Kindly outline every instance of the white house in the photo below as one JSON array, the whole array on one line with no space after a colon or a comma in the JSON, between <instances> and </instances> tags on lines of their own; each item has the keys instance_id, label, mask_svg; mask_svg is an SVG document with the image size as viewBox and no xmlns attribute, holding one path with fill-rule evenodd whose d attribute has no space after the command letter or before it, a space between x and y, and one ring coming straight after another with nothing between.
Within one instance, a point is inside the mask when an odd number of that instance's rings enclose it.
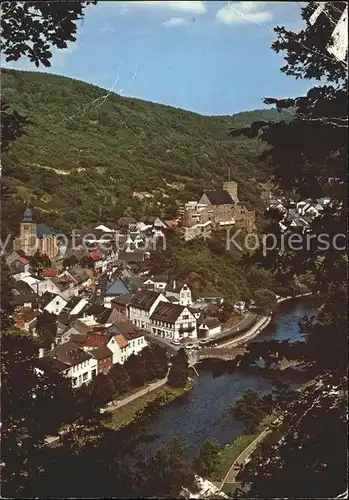
<instances>
[{"instance_id":1,"label":"white house","mask_svg":"<svg viewBox=\"0 0 349 500\"><path fill-rule=\"evenodd\" d=\"M64 376L71 379L73 388L80 387L82 384L90 382L98 372L98 361L90 353L85 351L76 344L72 342L67 342L54 347L43 356L42 349L39 355L39 359L37 363L37 369L40 371L51 369L60 373Z\"/></svg>"},{"instance_id":2,"label":"white house","mask_svg":"<svg viewBox=\"0 0 349 500\"><path fill-rule=\"evenodd\" d=\"M199 325L199 329L200 333L207 337L215 335L221 332L221 325L218 319L214 317L208 317Z\"/></svg>"},{"instance_id":3,"label":"white house","mask_svg":"<svg viewBox=\"0 0 349 500\"><path fill-rule=\"evenodd\" d=\"M40 298L37 302L37 308L42 312L45 310L56 315L60 314L63 309L67 305L68 301L59 295L54 293L49 292L45 292Z\"/></svg>"},{"instance_id":4,"label":"white house","mask_svg":"<svg viewBox=\"0 0 349 500\"><path fill-rule=\"evenodd\" d=\"M167 298L162 294L158 292L150 290L145 289L141 289L136 292L131 299L127 307L128 315L129 319L137 326L150 331L151 325L150 317L153 312L159 303L160 302L168 302Z\"/></svg>"},{"instance_id":5,"label":"white house","mask_svg":"<svg viewBox=\"0 0 349 500\"><path fill-rule=\"evenodd\" d=\"M148 278L143 282L143 286L146 288L155 290L160 292L165 290L168 283L168 278L165 276L153 276Z\"/></svg>"},{"instance_id":6,"label":"white house","mask_svg":"<svg viewBox=\"0 0 349 500\"><path fill-rule=\"evenodd\" d=\"M164 338L180 340L187 337L192 338L197 338L197 322L195 316L189 309L190 308L177 304L161 302L160 301L150 316L151 328L151 332Z\"/></svg>"},{"instance_id":7,"label":"white house","mask_svg":"<svg viewBox=\"0 0 349 500\"><path fill-rule=\"evenodd\" d=\"M193 302L192 299L192 295L191 291L189 287L186 283L182 284L178 283L174 280L172 280L166 289L165 294L167 298L173 297L176 301L175 303L185 306L191 306Z\"/></svg>"},{"instance_id":8,"label":"white house","mask_svg":"<svg viewBox=\"0 0 349 500\"><path fill-rule=\"evenodd\" d=\"M240 313L238 314L243 314L245 311L246 307L246 303L243 301L238 301L236 302L235 302L233 307L234 311Z\"/></svg>"},{"instance_id":9,"label":"white house","mask_svg":"<svg viewBox=\"0 0 349 500\"><path fill-rule=\"evenodd\" d=\"M113 354L113 359L112 357L113 364L118 363L123 364L128 358L132 354L137 354L142 351L142 349L148 345L143 333L133 336L119 333L115 335L111 338L107 344L107 346Z\"/></svg>"},{"instance_id":10,"label":"white house","mask_svg":"<svg viewBox=\"0 0 349 500\"><path fill-rule=\"evenodd\" d=\"M61 292L61 288L50 278L43 278L35 277L31 275L23 276L20 280L28 284L36 294L40 296L47 292L58 294Z\"/></svg>"}]
</instances>

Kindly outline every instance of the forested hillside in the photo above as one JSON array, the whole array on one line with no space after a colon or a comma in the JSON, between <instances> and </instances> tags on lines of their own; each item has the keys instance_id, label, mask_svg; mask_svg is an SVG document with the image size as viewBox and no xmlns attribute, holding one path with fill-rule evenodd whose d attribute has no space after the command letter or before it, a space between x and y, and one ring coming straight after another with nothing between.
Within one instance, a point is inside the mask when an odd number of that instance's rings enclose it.
<instances>
[{"instance_id":1,"label":"forested hillside","mask_svg":"<svg viewBox=\"0 0 349 500\"><path fill-rule=\"evenodd\" d=\"M258 119L281 119L277 111L263 110L240 113L234 116L210 117L158 104L120 96L92 85L68 78L45 73L6 70L2 71L2 96L19 112L30 120L24 135L13 143L3 159L4 181L10 193L2 208L6 211L10 206L12 223L16 224L24 200L30 199L45 220L58 229L63 230L88 224L99 219L115 218L123 214L150 213L161 210L169 214L175 213L177 204L197 196L206 188L221 185L231 168L231 177L239 182L240 197L255 204L258 199L258 183L269 179L269 166L257 159L264 147L255 139L229 138L228 131L231 126L244 126Z\"/></svg>"}]
</instances>

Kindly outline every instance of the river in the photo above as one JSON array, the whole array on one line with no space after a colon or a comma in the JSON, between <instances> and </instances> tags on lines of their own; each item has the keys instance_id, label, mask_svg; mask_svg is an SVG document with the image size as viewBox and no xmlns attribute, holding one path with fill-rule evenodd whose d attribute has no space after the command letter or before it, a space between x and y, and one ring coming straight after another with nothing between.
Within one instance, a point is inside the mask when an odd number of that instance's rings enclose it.
<instances>
[{"instance_id":1,"label":"river","mask_svg":"<svg viewBox=\"0 0 349 500\"><path fill-rule=\"evenodd\" d=\"M145 424L146 433L158 434L154 440L146 445L146 454L152 454L157 449L167 443L173 437L181 438L185 442L192 454L196 453L205 439L216 439L223 447L243 432L243 424L233 419L229 411L234 400L249 388L262 392L267 392L271 385L271 382L256 375L248 375L238 372L231 374L225 373L217 377L213 377L212 372L198 367L200 376L196 380L195 388L168 406L161 409L157 415L148 419ZM280 304L272 322L268 326L254 341L277 340L289 339L292 341L301 340L298 323L301 318L306 315L311 316L316 314L315 303L311 298L304 298L299 300L291 300Z\"/></svg>"}]
</instances>

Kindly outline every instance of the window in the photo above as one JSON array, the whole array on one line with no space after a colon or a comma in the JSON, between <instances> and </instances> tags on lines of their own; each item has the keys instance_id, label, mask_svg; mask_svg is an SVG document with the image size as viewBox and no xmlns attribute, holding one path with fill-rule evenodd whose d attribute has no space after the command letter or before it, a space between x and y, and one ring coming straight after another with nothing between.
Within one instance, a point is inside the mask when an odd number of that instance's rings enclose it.
<instances>
[{"instance_id":1,"label":"window","mask_svg":"<svg viewBox=\"0 0 349 500\"><path fill-rule=\"evenodd\" d=\"M57 305L59 305L59 301L57 299L56 304Z\"/></svg>"},{"instance_id":2,"label":"window","mask_svg":"<svg viewBox=\"0 0 349 500\"><path fill-rule=\"evenodd\" d=\"M85 372L82 377L83 381L86 381L88 378L88 372Z\"/></svg>"},{"instance_id":3,"label":"window","mask_svg":"<svg viewBox=\"0 0 349 500\"><path fill-rule=\"evenodd\" d=\"M73 386L77 385L78 381L78 379L77 378L73 378L72 381Z\"/></svg>"},{"instance_id":4,"label":"window","mask_svg":"<svg viewBox=\"0 0 349 500\"><path fill-rule=\"evenodd\" d=\"M183 320L185 320L189 319L189 315L184 315L182 316Z\"/></svg>"}]
</instances>

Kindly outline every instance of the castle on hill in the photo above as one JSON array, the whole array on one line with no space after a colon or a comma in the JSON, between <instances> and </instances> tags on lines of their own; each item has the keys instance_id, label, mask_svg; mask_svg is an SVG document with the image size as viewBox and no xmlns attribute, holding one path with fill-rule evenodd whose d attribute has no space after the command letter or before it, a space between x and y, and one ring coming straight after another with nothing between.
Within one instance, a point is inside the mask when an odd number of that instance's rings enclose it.
<instances>
[{"instance_id":1,"label":"castle on hill","mask_svg":"<svg viewBox=\"0 0 349 500\"><path fill-rule=\"evenodd\" d=\"M218 230L227 227L234 227L243 229L251 233L255 228L255 211L247 209L243 203L238 200L238 186L236 182L230 180L223 183L222 190L212 190L204 192L199 201L189 201L185 206L181 225L183 236L186 241L199 237L209 237L212 230Z\"/></svg>"},{"instance_id":2,"label":"castle on hill","mask_svg":"<svg viewBox=\"0 0 349 500\"><path fill-rule=\"evenodd\" d=\"M44 223L38 223L33 220L32 210L27 203L20 226L20 236L13 241L13 250L22 250L26 256L32 256L38 251L43 255L47 255L50 259L56 257L58 254L58 247L56 238L52 229Z\"/></svg>"}]
</instances>

